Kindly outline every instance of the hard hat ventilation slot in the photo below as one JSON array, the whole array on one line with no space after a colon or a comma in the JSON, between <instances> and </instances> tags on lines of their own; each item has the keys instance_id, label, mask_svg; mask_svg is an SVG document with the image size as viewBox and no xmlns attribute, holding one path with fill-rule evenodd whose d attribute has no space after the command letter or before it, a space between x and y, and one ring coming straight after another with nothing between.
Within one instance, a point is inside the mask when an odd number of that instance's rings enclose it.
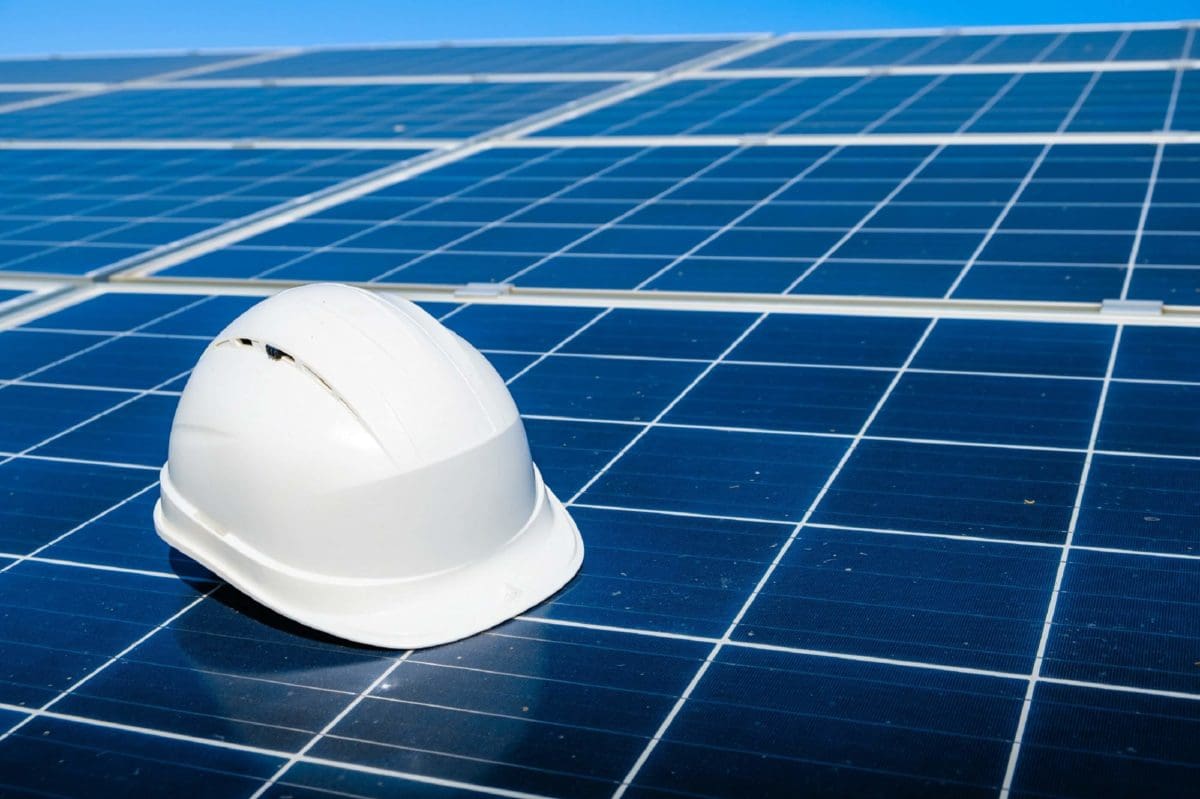
<instances>
[{"instance_id":1,"label":"hard hat ventilation slot","mask_svg":"<svg viewBox=\"0 0 1200 799\"><path fill-rule=\"evenodd\" d=\"M295 363L295 359L291 355L284 351L270 345L264 345L268 358L274 361L285 360Z\"/></svg>"}]
</instances>

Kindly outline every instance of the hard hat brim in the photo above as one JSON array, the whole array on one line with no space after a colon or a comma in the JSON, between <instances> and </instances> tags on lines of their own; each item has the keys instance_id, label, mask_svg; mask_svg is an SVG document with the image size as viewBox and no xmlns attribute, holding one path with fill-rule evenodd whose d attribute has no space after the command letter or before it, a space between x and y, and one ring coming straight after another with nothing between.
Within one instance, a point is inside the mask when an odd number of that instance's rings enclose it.
<instances>
[{"instance_id":1,"label":"hard hat brim","mask_svg":"<svg viewBox=\"0 0 1200 799\"><path fill-rule=\"evenodd\" d=\"M474 563L435 574L398 580L344 579L302 571L271 559L250 547L232 531L217 530L174 489L167 466L161 472L161 497L154 510L155 527L161 538L261 604L309 627L353 642L394 649L416 649L448 643L482 632L535 606L563 587L581 567L584 549L579 530L561 502L546 485L534 465L537 501L525 526L498 549Z\"/></svg>"}]
</instances>

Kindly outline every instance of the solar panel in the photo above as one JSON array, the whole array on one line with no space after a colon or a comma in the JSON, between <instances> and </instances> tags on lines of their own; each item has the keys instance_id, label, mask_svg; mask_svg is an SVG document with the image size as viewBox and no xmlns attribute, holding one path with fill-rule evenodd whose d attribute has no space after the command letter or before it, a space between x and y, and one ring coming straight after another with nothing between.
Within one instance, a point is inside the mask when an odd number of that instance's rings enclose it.
<instances>
[{"instance_id":1,"label":"solar panel","mask_svg":"<svg viewBox=\"0 0 1200 799\"><path fill-rule=\"evenodd\" d=\"M1194 24L540 43L275 51L161 65L138 87L115 85L130 58L22 62L28 73L106 85L0 118L0 363L0 758L0 793L309 796L457 795L642 797L849 794L1024 797L1193 792L1200 708L1196 663L1200 432L1198 194L1194 63ZM581 573L554 597L515 620L459 643L406 653L359 647L318 634L266 611L157 539L150 520L174 409L197 357L223 325L279 287L312 280L351 281L412 298L483 352L517 400L536 463L579 524L588 550Z\"/></svg>"}]
</instances>

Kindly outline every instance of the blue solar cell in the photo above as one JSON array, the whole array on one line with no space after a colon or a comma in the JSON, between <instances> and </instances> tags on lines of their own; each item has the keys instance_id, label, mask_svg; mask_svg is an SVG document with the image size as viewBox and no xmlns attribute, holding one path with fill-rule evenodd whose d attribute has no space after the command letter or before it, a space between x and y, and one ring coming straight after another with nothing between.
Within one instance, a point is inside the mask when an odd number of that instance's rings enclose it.
<instances>
[{"instance_id":1,"label":"blue solar cell","mask_svg":"<svg viewBox=\"0 0 1200 799\"><path fill-rule=\"evenodd\" d=\"M654 428L642 438L582 496L584 502L660 510L799 521L830 470L847 447L846 440L743 432L669 428Z\"/></svg>"},{"instance_id":2,"label":"blue solar cell","mask_svg":"<svg viewBox=\"0 0 1200 799\"><path fill-rule=\"evenodd\" d=\"M899 367L914 347L929 322L921 319L793 315L773 315L768 317L734 349L729 358L736 361L759 361L775 363Z\"/></svg>"},{"instance_id":3,"label":"blue solar cell","mask_svg":"<svg viewBox=\"0 0 1200 799\"><path fill-rule=\"evenodd\" d=\"M524 413L536 415L543 414L610 420L645 421L653 418L701 372L702 364L665 361L638 362L633 370L629 361L608 358L549 356L511 383L511 392Z\"/></svg>"},{"instance_id":4,"label":"blue solar cell","mask_svg":"<svg viewBox=\"0 0 1200 799\"><path fill-rule=\"evenodd\" d=\"M1194 489L1199 476L1196 461L1121 457L1098 455L1093 460L1075 539L1077 544L1137 551L1200 555L1200 544L1195 533L1200 515L1200 497Z\"/></svg>"},{"instance_id":5,"label":"blue solar cell","mask_svg":"<svg viewBox=\"0 0 1200 799\"><path fill-rule=\"evenodd\" d=\"M1200 266L1200 254L1197 249L1200 244L1200 234L1146 234L1138 251L1137 263L1141 264L1162 265Z\"/></svg>"},{"instance_id":6,"label":"blue solar cell","mask_svg":"<svg viewBox=\"0 0 1200 799\"><path fill-rule=\"evenodd\" d=\"M942 319L938 323L914 360L913 368L961 371L971 371L1058 376L1104 377L1114 337L1113 329L1107 326L1093 325L998 322L976 320ZM1129 345L1128 336L1138 328L1128 328L1122 342L1122 354Z\"/></svg>"},{"instance_id":7,"label":"blue solar cell","mask_svg":"<svg viewBox=\"0 0 1200 799\"><path fill-rule=\"evenodd\" d=\"M950 289L961 270L958 264L871 262L845 261L830 259L821 264L796 285L790 292L795 294L930 297L940 298Z\"/></svg>"},{"instance_id":8,"label":"blue solar cell","mask_svg":"<svg viewBox=\"0 0 1200 799\"><path fill-rule=\"evenodd\" d=\"M1014 778L1013 796L1028 797L1042 795L1081 796L1108 793L1160 792L1167 795L1185 793L1194 773L1194 759L1185 744L1197 731L1193 700L1115 692L1041 682L1035 692L1021 755ZM1123 752L1121 766L1114 763L1112 752Z\"/></svg>"},{"instance_id":9,"label":"blue solar cell","mask_svg":"<svg viewBox=\"0 0 1200 799\"><path fill-rule=\"evenodd\" d=\"M506 306L471 305L446 320L446 325L481 349L496 350L517 350L545 352L601 313L595 309L547 307L525 308Z\"/></svg>"},{"instance_id":10,"label":"blue solar cell","mask_svg":"<svg viewBox=\"0 0 1200 799\"><path fill-rule=\"evenodd\" d=\"M1043 671L1051 677L1196 693L1200 683L1194 662L1194 641L1200 634L1200 619L1187 604L1178 601L1200 577L1195 561L1083 551L1072 554L1066 570L1055 623L1050 634Z\"/></svg>"},{"instance_id":11,"label":"blue solar cell","mask_svg":"<svg viewBox=\"0 0 1200 799\"><path fill-rule=\"evenodd\" d=\"M892 376L891 372L844 369L721 364L711 371L664 419L668 423L758 428L799 432L854 434L861 427L881 397Z\"/></svg>"},{"instance_id":12,"label":"blue solar cell","mask_svg":"<svg viewBox=\"0 0 1200 799\"><path fill-rule=\"evenodd\" d=\"M872 426L873 434L893 437L1083 448L1087 446L1101 388L1096 382L1039 378L1021 378L973 375L907 374L899 383L893 395Z\"/></svg>"},{"instance_id":13,"label":"blue solar cell","mask_svg":"<svg viewBox=\"0 0 1200 799\"><path fill-rule=\"evenodd\" d=\"M1159 130L1165 128L1165 118L1175 78L1174 71L1150 71L1146 72L1107 72L1102 74L1067 129L1073 131L1122 130Z\"/></svg>"},{"instance_id":14,"label":"blue solar cell","mask_svg":"<svg viewBox=\"0 0 1200 799\"><path fill-rule=\"evenodd\" d=\"M1184 57L1183 47L1188 37L1188 32L1183 26L1173 28L1136 30L1132 31L1122 47L1116 52L1114 59L1119 61L1128 60L1171 60Z\"/></svg>"},{"instance_id":15,"label":"blue solar cell","mask_svg":"<svg viewBox=\"0 0 1200 799\"><path fill-rule=\"evenodd\" d=\"M777 293L787 290L811 265L811 261L803 261L775 259L689 257L673 261L638 287L648 290Z\"/></svg>"},{"instance_id":16,"label":"blue solar cell","mask_svg":"<svg viewBox=\"0 0 1200 799\"><path fill-rule=\"evenodd\" d=\"M1103 30L1099 31L1079 31L1068 33L1055 48L1047 54L1044 60L1048 62L1085 61L1103 61L1113 50L1115 45L1121 40L1122 32L1115 30Z\"/></svg>"},{"instance_id":17,"label":"blue solar cell","mask_svg":"<svg viewBox=\"0 0 1200 799\"><path fill-rule=\"evenodd\" d=\"M732 621L745 598L792 529L790 524L679 517L658 513L579 507L571 512L588 542L588 556L581 573L552 604L531 611L533 617L571 620L591 624L633 626L686 634L720 636Z\"/></svg>"},{"instance_id":18,"label":"blue solar cell","mask_svg":"<svg viewBox=\"0 0 1200 799\"><path fill-rule=\"evenodd\" d=\"M1165 454L1200 455L1200 420L1191 410L1200 399L1200 386L1189 385L1114 383L1110 388L1097 444L1098 448L1122 451Z\"/></svg>"},{"instance_id":19,"label":"blue solar cell","mask_svg":"<svg viewBox=\"0 0 1200 799\"><path fill-rule=\"evenodd\" d=\"M542 257L535 261L538 265L526 272L524 283L551 288L632 289L644 283L672 264L673 259L661 257L641 257L624 255L618 258L599 256L593 257L569 254L560 256Z\"/></svg>"},{"instance_id":20,"label":"blue solar cell","mask_svg":"<svg viewBox=\"0 0 1200 799\"><path fill-rule=\"evenodd\" d=\"M148 736L137 732L41 717L21 728L0 749L0 769L5 773L8 786L18 792L67 795L79 791L82 782L94 794L119 794L132 790L216 799L234 793L252 792L276 771L286 759L252 752L214 747L185 740Z\"/></svg>"},{"instance_id":21,"label":"blue solar cell","mask_svg":"<svg viewBox=\"0 0 1200 799\"><path fill-rule=\"evenodd\" d=\"M471 254L442 252L431 255L423 255L379 275L373 279L385 282L438 284L443 283L502 282L537 261L537 255L518 256L498 254ZM294 267L286 267L272 274L279 277L300 277ZM324 275L320 265L312 265L309 270L312 276L320 280ZM303 263L296 266L305 266L309 264Z\"/></svg>"},{"instance_id":22,"label":"blue solar cell","mask_svg":"<svg viewBox=\"0 0 1200 799\"><path fill-rule=\"evenodd\" d=\"M111 460L150 467L160 466L166 461L168 439L178 397L152 394L141 396L127 394L119 400L127 403L118 405L111 396L105 400L103 412L72 431L39 445L36 451L40 455L91 460ZM57 391L58 394L108 393L91 391L69 392ZM81 403L73 397L69 401L73 406Z\"/></svg>"},{"instance_id":23,"label":"blue solar cell","mask_svg":"<svg viewBox=\"0 0 1200 799\"><path fill-rule=\"evenodd\" d=\"M802 543L792 547L738 628L737 638L758 643L846 651L869 656L1020 672L1030 670L1041 635L1046 606L1059 559L1058 550L828 529L806 529Z\"/></svg>"},{"instance_id":24,"label":"blue solar cell","mask_svg":"<svg viewBox=\"0 0 1200 799\"><path fill-rule=\"evenodd\" d=\"M150 474L90 465L19 459L0 464L0 482L7 500L0 512L0 551L24 556L84 524L103 511L153 482L154 476Z\"/></svg>"},{"instance_id":25,"label":"blue solar cell","mask_svg":"<svg viewBox=\"0 0 1200 799\"><path fill-rule=\"evenodd\" d=\"M702 315L670 311L616 309L608 313L564 345L560 351L568 353L617 355L668 358L714 359L734 342L755 320L755 315L743 313L707 313Z\"/></svg>"},{"instance_id":26,"label":"blue solar cell","mask_svg":"<svg viewBox=\"0 0 1200 799\"><path fill-rule=\"evenodd\" d=\"M1200 382L1200 360L1196 358L1200 343L1200 330L1177 328L1158 329L1132 326L1123 330L1120 347L1114 370L1114 378Z\"/></svg>"},{"instance_id":27,"label":"blue solar cell","mask_svg":"<svg viewBox=\"0 0 1200 799\"><path fill-rule=\"evenodd\" d=\"M813 516L811 521L855 527L890 529L1062 544L1066 534L1084 455L1075 453L881 441L865 441L857 447Z\"/></svg>"},{"instance_id":28,"label":"blue solar cell","mask_svg":"<svg viewBox=\"0 0 1200 799\"><path fill-rule=\"evenodd\" d=\"M70 427L83 422L110 407L125 396L117 392L103 391L64 391L35 386L9 384L0 391L0 417L7 421L0 429L0 451L12 453L20 452Z\"/></svg>"},{"instance_id":29,"label":"blue solar cell","mask_svg":"<svg viewBox=\"0 0 1200 799\"><path fill-rule=\"evenodd\" d=\"M960 299L1026 300L1093 302L1120 296L1126 270L1110 267L976 264L968 272L951 296Z\"/></svg>"},{"instance_id":30,"label":"blue solar cell","mask_svg":"<svg viewBox=\"0 0 1200 799\"><path fill-rule=\"evenodd\" d=\"M15 379L70 354L99 343L97 339L87 336L68 334L25 333L20 331L4 331L0 336L0 379Z\"/></svg>"},{"instance_id":31,"label":"blue solar cell","mask_svg":"<svg viewBox=\"0 0 1200 799\"><path fill-rule=\"evenodd\" d=\"M795 790L816 795L873 795L896 791L927 796L992 797L1003 777L1010 747L1005 738L1016 724L1025 685L966 674L928 674L889 666L725 648L671 726L671 735L655 748L635 784L635 792L644 797L679 792L740 797L773 786L782 795Z\"/></svg>"}]
</instances>

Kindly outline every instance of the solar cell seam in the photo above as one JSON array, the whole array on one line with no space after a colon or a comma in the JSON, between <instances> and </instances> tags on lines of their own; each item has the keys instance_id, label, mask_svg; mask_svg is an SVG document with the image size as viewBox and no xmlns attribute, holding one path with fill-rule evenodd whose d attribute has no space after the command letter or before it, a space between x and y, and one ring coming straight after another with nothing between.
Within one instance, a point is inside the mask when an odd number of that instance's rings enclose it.
<instances>
[{"instance_id":1,"label":"solar cell seam","mask_svg":"<svg viewBox=\"0 0 1200 799\"><path fill-rule=\"evenodd\" d=\"M1014 777L1020 761L1021 747L1037 683L1040 677L1055 618L1058 603L1077 525L1100 431L1110 384L1117 359L1123 327L1117 325L1105 374L1092 424L1078 488L1051 593L1025 698L1014 736L1006 771L1000 794L1001 799L1006 799L1011 793Z\"/></svg>"},{"instance_id":2,"label":"solar cell seam","mask_svg":"<svg viewBox=\"0 0 1200 799\"><path fill-rule=\"evenodd\" d=\"M370 694L387 680L412 654L414 650L408 650L393 660L392 664L386 669L369 685L360 692L303 747L283 764L278 770L251 795L250 799L257 799L262 796L269 790L324 737L328 734Z\"/></svg>"},{"instance_id":3,"label":"solar cell seam","mask_svg":"<svg viewBox=\"0 0 1200 799\"><path fill-rule=\"evenodd\" d=\"M1129 257L1125 279L1122 285L1120 298L1127 300L1135 268L1160 171L1165 148L1161 142L1156 147L1153 163L1138 221ZM1181 67L1176 71L1164 122L1164 129L1171 129L1178 104L1184 71ZM1188 28L1185 43L1185 51L1189 50L1195 38L1196 28Z\"/></svg>"}]
</instances>

